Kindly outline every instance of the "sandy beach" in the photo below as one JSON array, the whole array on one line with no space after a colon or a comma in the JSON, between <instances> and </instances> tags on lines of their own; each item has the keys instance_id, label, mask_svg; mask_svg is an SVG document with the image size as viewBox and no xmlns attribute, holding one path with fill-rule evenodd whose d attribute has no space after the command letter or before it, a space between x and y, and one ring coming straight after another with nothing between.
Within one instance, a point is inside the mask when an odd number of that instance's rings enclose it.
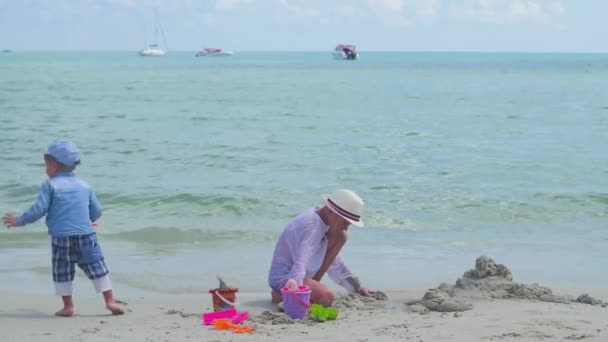
<instances>
[{"instance_id":1,"label":"sandy beach","mask_svg":"<svg viewBox=\"0 0 608 342\"><path fill-rule=\"evenodd\" d=\"M212 310L208 295L192 296L178 296L162 299L135 298L126 300L128 312L123 316L110 316L104 310L100 300L89 298L77 301L77 312L74 318L59 318L51 315L58 307L58 301L51 296L30 296L17 293L1 295L3 304L0 313L0 340L5 342L22 341L119 341L283 341L287 340L310 341L326 340L341 341L522 341L608 341L608 309L584 304L564 304L518 300L496 300L480 302L472 310L459 313L432 312L425 314L409 312L403 304L407 300L418 297L424 293L424 289L387 292L390 299L387 303L372 303L364 309L350 309L342 310L337 320L320 323L305 322L292 324L278 324L246 322L257 329L252 333L239 335L225 331L217 331L210 327L201 325L200 312ZM266 298L250 297L245 294L241 308L250 312L254 317L266 310L276 310Z\"/></svg>"},{"instance_id":2,"label":"sandy beach","mask_svg":"<svg viewBox=\"0 0 608 342\"><path fill-rule=\"evenodd\" d=\"M212 311L210 294L120 298L128 312L122 316L112 316L105 312L101 300L90 296L76 297L76 315L71 318L54 317L52 313L58 308L59 301L52 296L29 295L17 292L0 294L3 305L0 309L0 341L91 341L95 342L124 340L133 341L313 341L323 340L344 341L519 341L608 341L608 309L604 300L607 298L605 290L587 289L587 293L598 299L597 303L587 304L574 301L582 292L578 290L547 290L538 296L541 300L533 299L530 293L514 292L500 298L496 293L497 286L492 285L492 291L485 291L484 286L498 282L508 283L510 290L513 283L499 275L491 274L482 279L471 280L472 270L459 279L456 286L444 284L441 288L450 287L450 294L456 302L467 301L467 308L444 306L445 313L422 308L423 299L438 292L422 288L385 291L389 300L367 299L343 295L333 304L341 310L336 321L317 322L311 319L291 320L271 303L267 295L239 292L239 310L248 310L251 318L244 324L255 328L251 334L238 334L228 331L221 331L201 324L201 313ZM538 290L538 286L518 284L515 288L519 291L523 288ZM469 289L459 290L461 283L466 283ZM465 297L457 293L469 293Z\"/></svg>"}]
</instances>

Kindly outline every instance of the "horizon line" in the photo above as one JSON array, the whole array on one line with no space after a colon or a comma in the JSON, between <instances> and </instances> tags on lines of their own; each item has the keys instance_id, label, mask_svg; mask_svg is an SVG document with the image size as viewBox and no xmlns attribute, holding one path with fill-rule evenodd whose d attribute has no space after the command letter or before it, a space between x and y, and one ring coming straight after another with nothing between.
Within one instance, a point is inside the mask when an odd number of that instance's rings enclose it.
<instances>
[{"instance_id":1,"label":"horizon line","mask_svg":"<svg viewBox=\"0 0 608 342\"><path fill-rule=\"evenodd\" d=\"M532 54L608 54L608 51L576 51L542 50L359 50L359 52L374 53L502 53L506 54L510 53L521 54L527 53ZM140 49L51 49L21 49L1 48L0 53L33 52L49 52L53 53L68 52L136 52ZM256 50L250 50L246 49L242 50L227 48L225 50L244 52L263 52L300 53L304 52L311 53L330 53L334 50L274 50L270 49ZM191 50L189 49L166 49L167 52L188 53L202 51L195 49Z\"/></svg>"}]
</instances>

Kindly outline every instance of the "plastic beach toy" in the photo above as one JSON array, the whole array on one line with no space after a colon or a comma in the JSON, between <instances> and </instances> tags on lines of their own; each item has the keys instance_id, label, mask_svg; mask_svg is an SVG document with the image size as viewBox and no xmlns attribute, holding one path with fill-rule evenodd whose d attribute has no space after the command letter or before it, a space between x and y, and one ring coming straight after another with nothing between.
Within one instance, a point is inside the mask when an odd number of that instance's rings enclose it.
<instances>
[{"instance_id":1,"label":"plastic beach toy","mask_svg":"<svg viewBox=\"0 0 608 342\"><path fill-rule=\"evenodd\" d=\"M210 312L202 314L202 316L203 324L207 325L211 325L214 324L214 320L223 319L230 319L232 322L232 318L238 314L236 309L235 308L232 308L221 311Z\"/></svg>"},{"instance_id":2,"label":"plastic beach toy","mask_svg":"<svg viewBox=\"0 0 608 342\"><path fill-rule=\"evenodd\" d=\"M335 320L340 312L336 309L330 308L326 308L321 305L317 304L312 304L311 309L310 307L310 312L317 320L322 322L328 320Z\"/></svg>"},{"instance_id":3,"label":"plastic beach toy","mask_svg":"<svg viewBox=\"0 0 608 342\"><path fill-rule=\"evenodd\" d=\"M249 318L249 314L248 311L243 311L232 317L232 320L234 324L239 324L248 319Z\"/></svg>"},{"instance_id":4,"label":"plastic beach toy","mask_svg":"<svg viewBox=\"0 0 608 342\"><path fill-rule=\"evenodd\" d=\"M239 324L248 319L249 315L248 311L242 311L239 314L235 308L231 308L226 310L206 313L202 314L202 320L204 325L213 325L215 320L219 320L224 319L229 321L235 324Z\"/></svg>"},{"instance_id":5,"label":"plastic beach toy","mask_svg":"<svg viewBox=\"0 0 608 342\"><path fill-rule=\"evenodd\" d=\"M238 306L238 301L236 297L236 293L238 292L238 289L220 290L214 289L208 291L212 296L212 300L214 308L214 311L220 311L234 307Z\"/></svg>"},{"instance_id":6,"label":"plastic beach toy","mask_svg":"<svg viewBox=\"0 0 608 342\"><path fill-rule=\"evenodd\" d=\"M218 319L214 321L214 328L218 330L231 330L236 333L249 333L253 331L253 327L247 326L241 326L233 324L232 324L230 319Z\"/></svg>"},{"instance_id":7,"label":"plastic beach toy","mask_svg":"<svg viewBox=\"0 0 608 342\"><path fill-rule=\"evenodd\" d=\"M281 289L283 300L285 313L292 319L301 319L306 317L308 313L310 306L310 297L311 291L308 286L299 286L297 291L291 291L286 287Z\"/></svg>"}]
</instances>

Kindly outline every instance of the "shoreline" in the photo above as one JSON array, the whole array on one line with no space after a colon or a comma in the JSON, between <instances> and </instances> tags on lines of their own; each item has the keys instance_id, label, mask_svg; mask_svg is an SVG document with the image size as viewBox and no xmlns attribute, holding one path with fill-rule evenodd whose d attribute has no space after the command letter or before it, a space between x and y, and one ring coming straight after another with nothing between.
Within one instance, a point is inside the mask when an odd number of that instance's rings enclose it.
<instances>
[{"instance_id":1,"label":"shoreline","mask_svg":"<svg viewBox=\"0 0 608 342\"><path fill-rule=\"evenodd\" d=\"M266 282L266 265L259 265L252 261L254 267L247 269L239 269L236 264L223 268L202 268L195 272L185 270L173 269L153 271L154 267L128 273L134 267L113 261L118 259L112 258L110 276L117 296L160 298L171 296L207 294L209 289L217 287L216 274L223 274L228 283L239 289L241 294L256 296L268 295L269 289ZM351 263L357 266L357 274L369 288L390 292L406 289L427 289L436 287L441 283L452 284L471 267L472 258L467 262L454 262L442 265L440 259L430 264L415 260L411 260L401 266L394 262L387 264L383 268L369 269L370 265L362 265L365 260L361 259ZM48 251L39 249L27 254L0 253L7 266L14 265L0 270L3 280L0 284L0 292L13 292L15 288L27 295L54 296L50 268L50 262L46 260ZM517 266L512 268L514 283L536 284L576 295L587 292L592 295L604 292L604 276L592 276L590 272L582 269L575 273L567 271L557 274L547 272L537 260L534 267L530 266L524 275ZM93 298L97 296L85 275L77 268L74 290L77 297ZM342 287L325 278L324 283L337 292L344 291ZM531 269L539 269L538 277L532 277ZM170 265L178 266L178 257ZM147 266L137 262L134 266ZM391 270L390 275L386 273L387 268ZM231 272L223 272L228 268Z\"/></svg>"},{"instance_id":2,"label":"shoreline","mask_svg":"<svg viewBox=\"0 0 608 342\"><path fill-rule=\"evenodd\" d=\"M546 249L528 245L513 248L511 244L492 248L471 248L437 245L427 241L402 239L385 239L370 232L357 231L352 242L341 254L354 274L368 287L389 290L408 288L431 288L442 282L453 283L469 269L477 256L488 255L512 268L514 281L521 283L539 283L548 287L582 290L601 289L608 279L608 275L596 273L606 262L599 245L592 248L581 246L566 249L561 246ZM259 244L209 247L205 246L157 245L107 241L102 238L102 243L112 279L118 294L133 295L191 294L204 293L217 285L215 277L219 273L231 284L246 292L267 293L267 276L274 241ZM0 256L4 262L0 270L3 280L0 284L0 290L9 291L16 288L35 294L52 294L50 249L46 243L33 246L14 247L8 244L7 248L0 248ZM91 294L91 286L82 273L78 269L75 285L83 295ZM235 250L246 256L246 260L234 257ZM391 242L379 245L379 240ZM335 286L328 278L325 283Z\"/></svg>"}]
</instances>

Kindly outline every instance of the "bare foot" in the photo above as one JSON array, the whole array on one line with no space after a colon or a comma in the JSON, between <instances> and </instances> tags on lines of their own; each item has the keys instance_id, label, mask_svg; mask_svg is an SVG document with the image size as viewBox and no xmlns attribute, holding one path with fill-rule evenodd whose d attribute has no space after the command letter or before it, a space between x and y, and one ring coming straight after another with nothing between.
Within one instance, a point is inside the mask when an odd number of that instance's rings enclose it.
<instances>
[{"instance_id":1,"label":"bare foot","mask_svg":"<svg viewBox=\"0 0 608 342\"><path fill-rule=\"evenodd\" d=\"M121 306L120 306L116 303L108 303L107 305L106 303L106 308L111 311L113 315L120 315L124 314L124 311Z\"/></svg>"},{"instance_id":2,"label":"bare foot","mask_svg":"<svg viewBox=\"0 0 608 342\"><path fill-rule=\"evenodd\" d=\"M55 313L56 316L67 317L72 317L74 312L73 307L64 307L64 308L56 312Z\"/></svg>"}]
</instances>

